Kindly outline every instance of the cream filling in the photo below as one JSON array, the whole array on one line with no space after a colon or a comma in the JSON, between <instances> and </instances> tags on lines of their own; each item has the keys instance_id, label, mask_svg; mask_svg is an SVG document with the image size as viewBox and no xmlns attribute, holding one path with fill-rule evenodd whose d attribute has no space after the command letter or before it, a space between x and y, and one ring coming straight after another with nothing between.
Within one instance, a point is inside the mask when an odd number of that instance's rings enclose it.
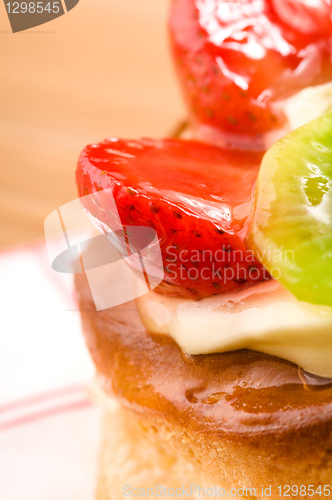
<instances>
[{"instance_id":1,"label":"cream filling","mask_svg":"<svg viewBox=\"0 0 332 500\"><path fill-rule=\"evenodd\" d=\"M247 287L232 293L222 294L199 300L172 298L152 291L136 300L139 313L146 329L152 333L166 334L173 338L184 352L192 355L218 353L245 348L270 354L290 361L316 375L332 378L332 308L299 301L276 281L270 281Z\"/></svg>"},{"instance_id":2,"label":"cream filling","mask_svg":"<svg viewBox=\"0 0 332 500\"><path fill-rule=\"evenodd\" d=\"M332 104L332 82L328 82L328 83L313 87L307 87L293 96L284 101L283 110L288 120L291 130L293 130L311 121L320 117Z\"/></svg>"},{"instance_id":3,"label":"cream filling","mask_svg":"<svg viewBox=\"0 0 332 500\"><path fill-rule=\"evenodd\" d=\"M275 142L285 135L309 122L318 118L332 105L332 81L324 84L312 87L308 87L302 90L288 98L275 104L276 107L281 109L286 117L287 123L283 129L270 132L266 134L265 141L265 146L268 148Z\"/></svg>"}]
</instances>

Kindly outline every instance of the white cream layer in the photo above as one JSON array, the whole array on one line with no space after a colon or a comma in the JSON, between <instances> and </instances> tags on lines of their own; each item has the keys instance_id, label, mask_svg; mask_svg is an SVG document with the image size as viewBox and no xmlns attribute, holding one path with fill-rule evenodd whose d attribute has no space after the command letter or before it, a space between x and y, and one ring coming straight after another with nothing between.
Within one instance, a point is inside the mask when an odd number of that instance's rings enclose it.
<instances>
[{"instance_id":1,"label":"white cream layer","mask_svg":"<svg viewBox=\"0 0 332 500\"><path fill-rule=\"evenodd\" d=\"M276 107L281 109L287 119L287 122L284 128L267 133L265 139L265 147L269 147L283 136L313 120L319 118L332 104L332 81L324 84L312 87L308 87L286 99L282 100L275 104Z\"/></svg>"},{"instance_id":2,"label":"white cream layer","mask_svg":"<svg viewBox=\"0 0 332 500\"><path fill-rule=\"evenodd\" d=\"M309 122L320 117L332 104L332 82L328 82L328 83L313 87L308 87L297 93L284 101L283 110L289 122L291 130L293 130Z\"/></svg>"},{"instance_id":3,"label":"white cream layer","mask_svg":"<svg viewBox=\"0 0 332 500\"><path fill-rule=\"evenodd\" d=\"M217 353L246 348L277 356L295 363L304 369L316 375L332 378L332 308L299 301L275 280L247 287L232 293L222 294L198 300L170 298L153 291L137 299L137 305L142 321L149 332L154 333L166 334L173 338L185 353L195 355L202 354Z\"/></svg>"}]
</instances>

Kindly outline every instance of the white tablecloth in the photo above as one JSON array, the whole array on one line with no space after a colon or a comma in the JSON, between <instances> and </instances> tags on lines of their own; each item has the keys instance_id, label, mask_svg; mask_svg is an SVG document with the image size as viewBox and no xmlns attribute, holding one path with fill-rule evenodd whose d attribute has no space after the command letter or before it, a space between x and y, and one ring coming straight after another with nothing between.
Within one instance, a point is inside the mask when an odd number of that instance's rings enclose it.
<instances>
[{"instance_id":1,"label":"white tablecloth","mask_svg":"<svg viewBox=\"0 0 332 500\"><path fill-rule=\"evenodd\" d=\"M34 244L6 249L0 253L1 299L0 360L0 500L93 500L98 442L99 412L90 402L86 394L86 384L93 378L93 367L82 338L79 314L73 292L73 275L58 274L51 269L43 239Z\"/></svg>"}]
</instances>

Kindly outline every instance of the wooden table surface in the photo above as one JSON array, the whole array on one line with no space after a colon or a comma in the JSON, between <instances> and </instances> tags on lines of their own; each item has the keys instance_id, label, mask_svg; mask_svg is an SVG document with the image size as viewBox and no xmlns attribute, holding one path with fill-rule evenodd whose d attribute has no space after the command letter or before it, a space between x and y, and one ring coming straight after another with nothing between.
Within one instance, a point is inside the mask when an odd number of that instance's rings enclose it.
<instances>
[{"instance_id":1,"label":"wooden table surface","mask_svg":"<svg viewBox=\"0 0 332 500\"><path fill-rule=\"evenodd\" d=\"M112 136L132 137L165 135L186 115L169 52L166 23L170 0L80 0L79 4L65 15L49 23L24 32L12 34L3 2L0 6L0 49L1 53L0 76L1 105L0 120L0 246L28 241L43 236L43 222L47 215L59 206L76 198L74 172L79 153L86 144Z\"/></svg>"}]
</instances>

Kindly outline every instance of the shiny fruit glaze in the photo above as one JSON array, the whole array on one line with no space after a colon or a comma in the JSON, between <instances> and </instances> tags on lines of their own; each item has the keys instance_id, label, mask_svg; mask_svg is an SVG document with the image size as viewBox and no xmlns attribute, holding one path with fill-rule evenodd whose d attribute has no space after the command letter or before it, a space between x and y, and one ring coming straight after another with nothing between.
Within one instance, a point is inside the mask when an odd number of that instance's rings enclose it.
<instances>
[{"instance_id":1,"label":"shiny fruit glaze","mask_svg":"<svg viewBox=\"0 0 332 500\"><path fill-rule=\"evenodd\" d=\"M264 148L262 137L265 133L279 129L286 125L281 100L307 87L322 84L332 79L332 25L331 21L332 7L329 0L318 0L314 3L301 0L173 0L170 21L171 44L177 70L192 117L194 125L216 140L218 129L224 139L220 143L224 144L237 142L239 147Z\"/></svg>"},{"instance_id":2,"label":"shiny fruit glaze","mask_svg":"<svg viewBox=\"0 0 332 500\"><path fill-rule=\"evenodd\" d=\"M268 274L243 244L246 233L245 223L251 206L251 195L262 157L261 153L230 151L198 142L175 139L155 140L149 139L133 140L111 139L98 144L87 146L81 154L76 172L79 196L95 193L94 202L86 206L101 230L119 230L119 222L115 222L113 196L122 226L146 226L154 228L159 238L164 268L164 279L157 291L175 296L192 297L198 298L238 288L249 282L258 282L269 278ZM107 196L104 190L111 190L111 196Z\"/></svg>"}]
</instances>

